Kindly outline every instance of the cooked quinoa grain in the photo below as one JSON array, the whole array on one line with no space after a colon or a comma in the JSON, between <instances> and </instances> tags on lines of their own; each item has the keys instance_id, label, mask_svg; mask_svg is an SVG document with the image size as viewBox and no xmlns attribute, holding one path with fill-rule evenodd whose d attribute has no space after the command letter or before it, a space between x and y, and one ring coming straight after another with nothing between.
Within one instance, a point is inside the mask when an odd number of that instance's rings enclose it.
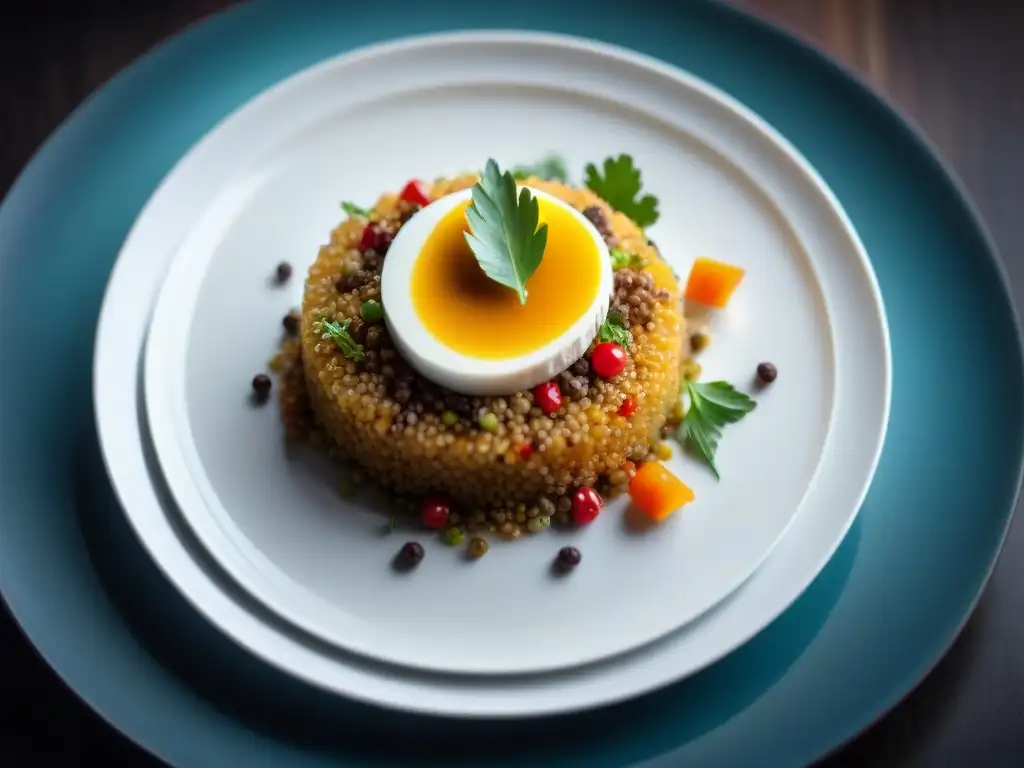
<instances>
[{"instance_id":1,"label":"cooked quinoa grain","mask_svg":"<svg viewBox=\"0 0 1024 768\"><path fill-rule=\"evenodd\" d=\"M618 270L611 303L629 322L632 338L624 371L610 380L596 376L590 363L591 350L554 380L561 392L561 406L549 414L535 399L535 391L509 393L502 397L467 397L423 379L397 354L385 326L362 308L380 303L380 273L390 239L410 214L408 206L389 193L377 200L373 224L354 216L338 225L308 272L297 337L285 337L279 397L290 436L308 432L330 443L382 487L405 497L443 496L471 532L494 532L508 541L569 519L570 495L580 485L596 487L613 496L627 487L637 460L648 456L678 398L685 326L676 278L630 218L613 210L589 190L531 178L528 183L577 207L616 246L640 257L646 268ZM352 338L366 349L363 363L354 362L312 328L319 320L346 321ZM478 177L466 175L428 185L431 199L472 186ZM618 412L627 397L636 405L627 417Z\"/></svg>"}]
</instances>

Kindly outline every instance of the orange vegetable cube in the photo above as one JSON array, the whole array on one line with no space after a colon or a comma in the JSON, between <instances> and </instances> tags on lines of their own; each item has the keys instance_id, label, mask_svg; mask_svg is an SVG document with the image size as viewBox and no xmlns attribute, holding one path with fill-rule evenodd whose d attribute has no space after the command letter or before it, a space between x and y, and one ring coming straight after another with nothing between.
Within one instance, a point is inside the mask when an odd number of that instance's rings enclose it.
<instances>
[{"instance_id":1,"label":"orange vegetable cube","mask_svg":"<svg viewBox=\"0 0 1024 768\"><path fill-rule=\"evenodd\" d=\"M694 500L695 496L692 490L674 475L660 462L647 462L636 472L629 485L629 493L634 504L653 520L659 521L664 520L680 508Z\"/></svg>"},{"instance_id":2,"label":"orange vegetable cube","mask_svg":"<svg viewBox=\"0 0 1024 768\"><path fill-rule=\"evenodd\" d=\"M716 308L724 308L745 275L745 269L704 257L698 257L694 263L688 278L684 294L685 299L695 301Z\"/></svg>"}]
</instances>

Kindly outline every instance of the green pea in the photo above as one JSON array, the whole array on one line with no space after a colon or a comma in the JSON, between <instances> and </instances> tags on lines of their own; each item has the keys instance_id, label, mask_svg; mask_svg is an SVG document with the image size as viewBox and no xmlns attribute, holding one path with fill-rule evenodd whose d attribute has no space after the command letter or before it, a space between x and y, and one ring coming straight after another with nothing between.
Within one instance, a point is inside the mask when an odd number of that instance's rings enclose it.
<instances>
[{"instance_id":1,"label":"green pea","mask_svg":"<svg viewBox=\"0 0 1024 768\"><path fill-rule=\"evenodd\" d=\"M499 423L498 417L492 412L484 412L479 418L479 424L482 429L490 432L494 432L498 429Z\"/></svg>"},{"instance_id":2,"label":"green pea","mask_svg":"<svg viewBox=\"0 0 1024 768\"><path fill-rule=\"evenodd\" d=\"M448 427L453 427L458 423L459 419L458 415L454 412L450 410L445 410L442 414L441 418L444 425Z\"/></svg>"},{"instance_id":3,"label":"green pea","mask_svg":"<svg viewBox=\"0 0 1024 768\"><path fill-rule=\"evenodd\" d=\"M463 531L458 527L450 527L443 530L442 537L444 542L450 546L457 546L462 543L464 536Z\"/></svg>"},{"instance_id":4,"label":"green pea","mask_svg":"<svg viewBox=\"0 0 1024 768\"><path fill-rule=\"evenodd\" d=\"M367 323L375 323L380 321L383 317L383 309L380 303L375 300L371 299L364 302L360 309L360 314L363 320Z\"/></svg>"}]
</instances>

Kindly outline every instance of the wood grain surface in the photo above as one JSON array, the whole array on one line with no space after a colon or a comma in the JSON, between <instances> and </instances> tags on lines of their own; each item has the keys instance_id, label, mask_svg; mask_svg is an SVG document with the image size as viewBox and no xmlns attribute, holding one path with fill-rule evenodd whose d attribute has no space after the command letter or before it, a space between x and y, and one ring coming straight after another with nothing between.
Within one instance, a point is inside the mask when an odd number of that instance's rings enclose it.
<instances>
[{"instance_id":1,"label":"wood grain surface","mask_svg":"<svg viewBox=\"0 0 1024 768\"><path fill-rule=\"evenodd\" d=\"M1024 3L1011 0L735 0L734 4L756 12L823 49L867 81L919 125L958 174L981 211L1003 255L1019 306L1024 305L1024 50ZM1018 515L997 570L976 612L956 644L924 682L878 724L822 763L827 768L854 766L1019 766L1024 746L1024 529ZM82 0L75 4L36 0L6 3L0 17L0 194L4 194L37 147L82 100L140 54L189 24L234 4L232 0L164 0L155 3L118 0ZM101 722L60 683L22 638L5 609L0 616L0 763L16 766L71 766L120 758L133 765L147 765L151 760Z\"/></svg>"}]
</instances>

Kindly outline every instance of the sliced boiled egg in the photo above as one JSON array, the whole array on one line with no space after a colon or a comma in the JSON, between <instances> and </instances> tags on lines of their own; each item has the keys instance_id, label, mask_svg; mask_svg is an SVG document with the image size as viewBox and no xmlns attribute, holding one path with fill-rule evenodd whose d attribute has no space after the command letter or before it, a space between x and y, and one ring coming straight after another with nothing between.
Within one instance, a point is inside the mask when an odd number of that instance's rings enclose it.
<instances>
[{"instance_id":1,"label":"sliced boiled egg","mask_svg":"<svg viewBox=\"0 0 1024 768\"><path fill-rule=\"evenodd\" d=\"M389 331L399 352L420 375L458 393L470 395L501 395L527 390L556 376L581 357L598 333L606 317L613 288L613 271L606 243L591 223L580 212L549 194L530 188L538 202L540 223L548 226L546 246L540 265L526 283L526 302L521 302L517 292L490 279L481 268L466 241L466 208L471 202L470 188L442 197L419 211L400 229L390 247L383 266L381 292Z\"/></svg>"}]
</instances>

